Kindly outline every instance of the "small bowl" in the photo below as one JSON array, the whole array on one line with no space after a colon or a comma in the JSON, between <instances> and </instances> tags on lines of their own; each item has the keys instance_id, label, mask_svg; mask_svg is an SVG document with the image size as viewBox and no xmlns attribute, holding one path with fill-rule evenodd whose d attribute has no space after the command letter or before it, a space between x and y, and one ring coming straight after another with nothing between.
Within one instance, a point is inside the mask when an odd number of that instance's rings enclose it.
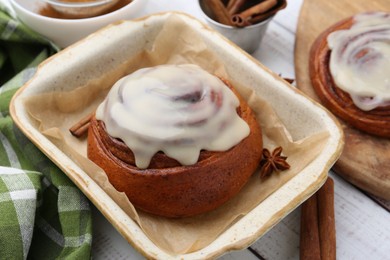
<instances>
[{"instance_id":1,"label":"small bowl","mask_svg":"<svg viewBox=\"0 0 390 260\"><path fill-rule=\"evenodd\" d=\"M39 14L39 11L47 5L40 0L9 0L19 19L35 31L46 37L62 48L66 47L70 45L103 27L118 20L123 20L135 18L146 4L147 0L135 0L123 7L112 12L95 17L79 19L63 19L50 17Z\"/></svg>"},{"instance_id":2,"label":"small bowl","mask_svg":"<svg viewBox=\"0 0 390 260\"><path fill-rule=\"evenodd\" d=\"M254 24L249 26L241 27L236 27L222 24L212 19L210 14L208 13L203 4L204 0L198 0L200 10L204 17L210 27L219 32L244 50L249 53L254 53L259 46L266 32L269 22L272 20L273 16L259 23Z\"/></svg>"}]
</instances>

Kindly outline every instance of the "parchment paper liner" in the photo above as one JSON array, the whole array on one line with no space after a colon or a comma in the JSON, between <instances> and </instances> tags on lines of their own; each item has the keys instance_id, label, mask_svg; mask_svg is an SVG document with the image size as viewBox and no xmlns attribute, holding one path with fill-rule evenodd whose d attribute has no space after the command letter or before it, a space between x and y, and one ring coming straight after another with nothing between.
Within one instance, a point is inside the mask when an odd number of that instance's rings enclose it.
<instances>
[{"instance_id":1,"label":"parchment paper liner","mask_svg":"<svg viewBox=\"0 0 390 260\"><path fill-rule=\"evenodd\" d=\"M177 17L173 16L166 21L161 31L155 39L150 39L153 43L150 48L143 51L119 66L108 70L98 78L88 80L77 88L68 92L51 92L32 97L25 101L27 111L35 119L40 131L73 160L99 184L129 216L135 220L151 240L160 248L171 254L183 254L198 250L208 245L220 234L259 204L269 195L287 182L309 164L321 151L329 136L329 132L321 132L300 140L293 140L290 134L273 109L272 105L261 99L253 90L241 85L227 74L221 61L209 50L204 42L184 23ZM292 169L279 173L274 173L271 177L261 180L257 171L239 194L222 206L213 211L194 217L178 219L167 219L142 212L135 209L124 194L116 191L109 182L104 172L86 157L86 138L78 139L69 134L69 128L82 117L95 110L98 105L103 100L112 84L125 75L139 68L161 64L181 64L183 63L194 63L214 74L230 80L248 102L256 114L263 131L264 147L271 149L277 146L283 146L283 152L287 157Z\"/></svg>"}]
</instances>

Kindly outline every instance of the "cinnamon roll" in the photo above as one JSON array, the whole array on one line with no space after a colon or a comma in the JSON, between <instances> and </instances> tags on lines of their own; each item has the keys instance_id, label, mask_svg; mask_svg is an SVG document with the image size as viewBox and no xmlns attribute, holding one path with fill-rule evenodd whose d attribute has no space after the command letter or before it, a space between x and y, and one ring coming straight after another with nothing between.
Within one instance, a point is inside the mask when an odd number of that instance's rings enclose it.
<instances>
[{"instance_id":1,"label":"cinnamon roll","mask_svg":"<svg viewBox=\"0 0 390 260\"><path fill-rule=\"evenodd\" d=\"M221 205L239 192L256 169L261 158L262 148L261 130L252 110L229 83L205 71L196 65L186 64L182 65L163 65L139 70L121 79L113 86L105 100L99 106L89 128L88 137L88 157L105 171L109 180L117 190L126 194L136 208L154 214L169 217L178 217L191 216L209 211Z\"/></svg>"},{"instance_id":2,"label":"cinnamon roll","mask_svg":"<svg viewBox=\"0 0 390 260\"><path fill-rule=\"evenodd\" d=\"M320 34L313 44L310 52L309 69L310 76L313 87L323 104L336 115L344 121L355 128L373 135L384 137L390 137L390 14L382 12L373 12L369 13L362 13L338 22Z\"/></svg>"}]
</instances>

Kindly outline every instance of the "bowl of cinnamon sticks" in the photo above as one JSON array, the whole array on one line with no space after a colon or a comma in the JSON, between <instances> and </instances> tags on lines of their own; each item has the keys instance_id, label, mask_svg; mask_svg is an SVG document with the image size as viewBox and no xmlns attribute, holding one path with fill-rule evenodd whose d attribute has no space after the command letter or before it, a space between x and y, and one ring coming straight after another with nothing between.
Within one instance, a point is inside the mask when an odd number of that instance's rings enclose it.
<instances>
[{"instance_id":1,"label":"bowl of cinnamon sticks","mask_svg":"<svg viewBox=\"0 0 390 260\"><path fill-rule=\"evenodd\" d=\"M287 0L199 0L199 5L205 19L209 25L211 27L249 53L253 53L258 48L267 29L269 23L277 12L283 9L287 6Z\"/></svg>"}]
</instances>

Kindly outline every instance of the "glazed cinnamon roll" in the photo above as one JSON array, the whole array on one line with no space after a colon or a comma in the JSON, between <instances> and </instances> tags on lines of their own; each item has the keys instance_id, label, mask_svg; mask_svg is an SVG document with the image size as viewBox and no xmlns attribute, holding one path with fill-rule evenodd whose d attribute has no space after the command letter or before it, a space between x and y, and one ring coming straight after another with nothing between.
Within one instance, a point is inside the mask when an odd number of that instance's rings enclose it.
<instances>
[{"instance_id":1,"label":"glazed cinnamon roll","mask_svg":"<svg viewBox=\"0 0 390 260\"><path fill-rule=\"evenodd\" d=\"M362 131L381 137L390 137L390 13L373 12L359 14L341 21L324 31L316 40L312 46L310 54L309 68L311 81L314 89L324 105L348 124Z\"/></svg>"},{"instance_id":2,"label":"glazed cinnamon roll","mask_svg":"<svg viewBox=\"0 0 390 260\"><path fill-rule=\"evenodd\" d=\"M194 65L163 65L139 70L119 80L113 87L104 101L98 108L89 128L88 137L88 157L104 170L113 186L119 191L124 192L135 207L150 213L168 217L178 217L191 216L209 211L221 205L240 191L256 169L261 158L262 146L261 130L253 112L230 84Z\"/></svg>"}]
</instances>

